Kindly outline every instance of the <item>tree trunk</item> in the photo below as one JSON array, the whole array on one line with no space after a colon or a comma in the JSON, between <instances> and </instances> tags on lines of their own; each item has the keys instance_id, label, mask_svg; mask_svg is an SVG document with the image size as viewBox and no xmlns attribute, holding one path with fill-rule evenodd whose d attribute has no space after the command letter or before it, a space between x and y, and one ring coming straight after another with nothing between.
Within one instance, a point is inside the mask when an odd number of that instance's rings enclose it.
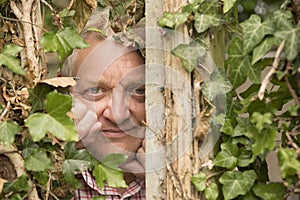
<instances>
[{"instance_id":1,"label":"tree trunk","mask_svg":"<svg viewBox=\"0 0 300 200\"><path fill-rule=\"evenodd\" d=\"M146 133L147 137L146 177L147 195L147 199L166 199L170 200L187 199L205 199L203 194L196 191L191 181L191 176L199 172L200 168L208 165L213 154L213 150L216 140L212 134L208 135L210 128L211 108L210 104L202 94L200 87L204 80L203 75L196 69L191 73L184 69L180 60L171 54L171 50L183 43L188 44L191 40L188 33L188 28L184 25L176 27L174 31L158 29L157 24L158 19L163 15L163 11L176 12L183 6L183 2L178 0L165 0L164 2L152 1L146 1L146 48L147 46L146 73L147 96L146 100L147 120L148 129ZM213 66L224 66L223 48L217 48L216 44L224 45L224 35L222 30L213 30L214 32L206 38L210 45L207 55L208 59L203 62L205 66L211 65L212 57L216 64ZM206 173L211 173L208 169Z\"/></svg>"}]
</instances>

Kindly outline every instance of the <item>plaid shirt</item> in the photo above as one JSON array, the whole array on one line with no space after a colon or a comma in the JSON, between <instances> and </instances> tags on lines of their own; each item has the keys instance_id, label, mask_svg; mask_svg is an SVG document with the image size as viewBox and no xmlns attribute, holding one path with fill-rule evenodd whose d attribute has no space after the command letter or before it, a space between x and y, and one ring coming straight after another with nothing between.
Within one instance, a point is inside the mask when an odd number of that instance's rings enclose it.
<instances>
[{"instance_id":1,"label":"plaid shirt","mask_svg":"<svg viewBox=\"0 0 300 200\"><path fill-rule=\"evenodd\" d=\"M103 191L100 188L96 183L95 180L89 172L84 172L80 175L82 175L81 180L83 184L83 188L76 190L75 189L73 200L87 200L94 197L102 196L106 196L106 200L145 200L145 181L140 179L138 179L130 183L124 193L122 194L119 193L116 188L105 186Z\"/></svg>"}]
</instances>

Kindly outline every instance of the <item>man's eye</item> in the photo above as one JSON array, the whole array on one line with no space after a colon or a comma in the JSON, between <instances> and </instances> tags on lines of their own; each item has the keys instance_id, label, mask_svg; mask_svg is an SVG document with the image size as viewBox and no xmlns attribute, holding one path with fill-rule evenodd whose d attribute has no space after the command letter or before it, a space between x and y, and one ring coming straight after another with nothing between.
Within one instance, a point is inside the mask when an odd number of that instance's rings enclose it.
<instances>
[{"instance_id":1,"label":"man's eye","mask_svg":"<svg viewBox=\"0 0 300 200\"><path fill-rule=\"evenodd\" d=\"M101 90L101 89L97 87L92 87L94 88L90 88L86 91L89 91L87 92L93 94L97 94L102 91Z\"/></svg>"},{"instance_id":2,"label":"man's eye","mask_svg":"<svg viewBox=\"0 0 300 200\"><path fill-rule=\"evenodd\" d=\"M134 90L134 93L138 95L145 95L145 88L138 88Z\"/></svg>"}]
</instances>

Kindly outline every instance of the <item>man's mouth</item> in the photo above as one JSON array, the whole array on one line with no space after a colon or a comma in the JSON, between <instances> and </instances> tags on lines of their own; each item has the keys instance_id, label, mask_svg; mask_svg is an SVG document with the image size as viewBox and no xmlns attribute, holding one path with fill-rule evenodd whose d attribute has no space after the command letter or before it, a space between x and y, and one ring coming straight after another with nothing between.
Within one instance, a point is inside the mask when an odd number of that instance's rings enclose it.
<instances>
[{"instance_id":1,"label":"man's mouth","mask_svg":"<svg viewBox=\"0 0 300 200\"><path fill-rule=\"evenodd\" d=\"M108 130L103 130L104 135L108 138L110 139L114 139L126 137L126 135L128 135L130 131L131 130L127 130L113 129L106 129Z\"/></svg>"}]
</instances>

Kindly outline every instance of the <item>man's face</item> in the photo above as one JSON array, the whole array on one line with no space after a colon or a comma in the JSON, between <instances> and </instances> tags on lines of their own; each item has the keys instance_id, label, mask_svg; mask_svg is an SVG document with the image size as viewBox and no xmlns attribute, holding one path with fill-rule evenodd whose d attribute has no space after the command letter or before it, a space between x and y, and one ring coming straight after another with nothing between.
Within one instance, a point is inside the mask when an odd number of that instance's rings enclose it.
<instances>
[{"instance_id":1,"label":"man's face","mask_svg":"<svg viewBox=\"0 0 300 200\"><path fill-rule=\"evenodd\" d=\"M116 148L105 153L118 153L120 149L129 152L136 152L141 145L145 132L141 121L145 121L145 91L144 82L145 84L144 62L143 58L135 51L131 51L113 41L106 40L79 52L79 57L76 69L72 74L80 79L72 90L74 96L87 106L88 109L95 112L98 120L102 125L102 132L97 135L97 137L103 137L103 133L112 145ZM108 148L102 150L107 152Z\"/></svg>"}]
</instances>

